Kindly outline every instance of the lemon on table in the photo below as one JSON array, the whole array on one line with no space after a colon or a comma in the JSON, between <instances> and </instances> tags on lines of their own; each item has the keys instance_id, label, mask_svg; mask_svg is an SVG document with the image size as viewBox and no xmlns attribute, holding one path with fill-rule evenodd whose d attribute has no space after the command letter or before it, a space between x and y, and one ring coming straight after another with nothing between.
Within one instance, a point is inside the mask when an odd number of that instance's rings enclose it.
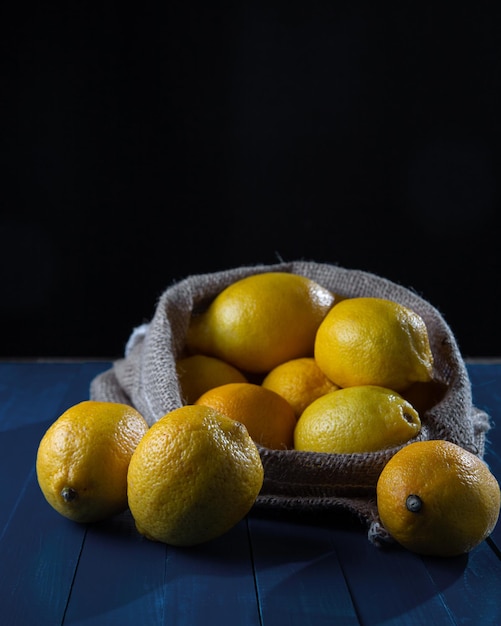
<instances>
[{"instance_id":1,"label":"lemon on table","mask_svg":"<svg viewBox=\"0 0 501 626\"><path fill-rule=\"evenodd\" d=\"M367 297L358 297L342 300L331 309L321 324L316 335L314 355L319 366L330 379L341 387L360 385L377 385L400 391L405 389L415 382L429 382L433 376L433 357L430 346L427 328L423 319L414 311L400 304L383 298Z\"/></svg>"},{"instance_id":2,"label":"lemon on table","mask_svg":"<svg viewBox=\"0 0 501 626\"><path fill-rule=\"evenodd\" d=\"M205 542L224 534L240 521L252 507L263 483L264 471L257 447L242 424L205 406L186 405L170 412L153 425L137 447L132 457L128 473L128 494L129 506L139 532L150 539L178 546L189 546Z\"/></svg>"},{"instance_id":3,"label":"lemon on table","mask_svg":"<svg viewBox=\"0 0 501 626\"><path fill-rule=\"evenodd\" d=\"M376 386L367 385L350 387L333 391L320 397L308 406L299 418L294 433L294 446L297 450L332 453L362 453L378 451L403 444L417 435L421 428L421 420L416 410L403 398L392 390Z\"/></svg>"},{"instance_id":4,"label":"lemon on table","mask_svg":"<svg viewBox=\"0 0 501 626\"><path fill-rule=\"evenodd\" d=\"M148 425L140 413L130 406L118 403L93 401L89 400L76 404L65 411L48 429L39 443L36 460L37 479L42 492L49 504L62 515L77 522L92 522L102 520L127 509L127 471L131 456L140 440L148 430Z\"/></svg>"},{"instance_id":5,"label":"lemon on table","mask_svg":"<svg viewBox=\"0 0 501 626\"><path fill-rule=\"evenodd\" d=\"M278 393L254 383L231 383L208 390L194 404L207 406L244 424L253 440L260 445L272 449L285 449L293 447L293 433L296 422L295 414L291 405Z\"/></svg>"},{"instance_id":6,"label":"lemon on table","mask_svg":"<svg viewBox=\"0 0 501 626\"><path fill-rule=\"evenodd\" d=\"M193 404L199 396L209 389L225 384L235 382L247 382L246 376L236 368L230 364L218 358L198 354L179 359L176 364L177 372L183 400L187 404Z\"/></svg>"},{"instance_id":7,"label":"lemon on table","mask_svg":"<svg viewBox=\"0 0 501 626\"><path fill-rule=\"evenodd\" d=\"M314 339L318 326L334 303L334 294L314 281L304 276L283 272L264 272L238 280L221 291L203 313L193 316L187 333L186 345L191 352L216 356L245 372L256 373L266 373L280 363L293 358L313 355Z\"/></svg>"},{"instance_id":8,"label":"lemon on table","mask_svg":"<svg viewBox=\"0 0 501 626\"><path fill-rule=\"evenodd\" d=\"M321 370L313 357L304 357L287 361L277 366L270 372L266 376L262 382L262 386L272 390L284 397L292 406L298 419L306 407L319 397L338 388Z\"/></svg>"},{"instance_id":9,"label":"lemon on table","mask_svg":"<svg viewBox=\"0 0 501 626\"><path fill-rule=\"evenodd\" d=\"M413 552L436 556L454 556L468 552L484 540L494 529L499 515L500 505L500 490L498 482L483 460L472 453L453 443L443 440L431 440L412 443L398 451L383 468L377 483L377 504L380 518L384 527L397 542Z\"/></svg>"}]
</instances>

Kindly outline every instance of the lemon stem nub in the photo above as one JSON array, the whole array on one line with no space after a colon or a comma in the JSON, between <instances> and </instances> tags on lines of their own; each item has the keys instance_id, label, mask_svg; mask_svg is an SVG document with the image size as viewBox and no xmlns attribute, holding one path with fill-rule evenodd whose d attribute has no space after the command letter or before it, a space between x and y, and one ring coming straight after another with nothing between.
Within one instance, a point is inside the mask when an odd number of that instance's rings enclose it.
<instances>
[{"instance_id":1,"label":"lemon stem nub","mask_svg":"<svg viewBox=\"0 0 501 626\"><path fill-rule=\"evenodd\" d=\"M403 414L404 419L406 419L408 423L412 424L414 423L414 419L412 415L409 413L404 411Z\"/></svg>"},{"instance_id":2,"label":"lemon stem nub","mask_svg":"<svg viewBox=\"0 0 501 626\"><path fill-rule=\"evenodd\" d=\"M416 513L420 511L422 507L423 503L421 499L418 495L417 495L412 494L407 497L406 502L406 508L411 512Z\"/></svg>"},{"instance_id":3,"label":"lemon stem nub","mask_svg":"<svg viewBox=\"0 0 501 626\"><path fill-rule=\"evenodd\" d=\"M60 494L61 496L65 501L66 502L71 502L77 498L78 494L76 490L70 487L65 487L61 490Z\"/></svg>"}]
</instances>

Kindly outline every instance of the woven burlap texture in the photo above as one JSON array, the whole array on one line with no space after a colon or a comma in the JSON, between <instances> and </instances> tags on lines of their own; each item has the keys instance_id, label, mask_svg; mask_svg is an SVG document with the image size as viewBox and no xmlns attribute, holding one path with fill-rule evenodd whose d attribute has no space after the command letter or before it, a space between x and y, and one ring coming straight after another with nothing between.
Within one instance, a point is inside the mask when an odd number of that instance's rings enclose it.
<instances>
[{"instance_id":1,"label":"woven burlap texture","mask_svg":"<svg viewBox=\"0 0 501 626\"><path fill-rule=\"evenodd\" d=\"M245 266L218 272L190 276L171 285L159 298L151 321L132 330L123 358L116 360L110 369L100 374L91 382L90 399L128 403L138 409L151 425L168 412L183 405L176 370L176 360L184 354L186 332L192 312L203 310L222 289L239 279L253 274L272 271L289 272L308 277L343 297L371 296L390 299L409 307L421 315L426 324L434 357L435 378L447 385L447 392L441 401L421 416L422 428L417 439L447 439L483 457L486 431L490 428L490 416L473 405L469 377L454 335L438 310L413 291L372 273L311 261L294 261L267 265ZM375 496L377 478L385 464L399 448L364 454L323 454L286 450L277 451L259 447L265 473L264 485L256 502L256 508L309 511L348 511L369 527L369 540L380 543L389 539L378 518Z\"/></svg>"}]
</instances>

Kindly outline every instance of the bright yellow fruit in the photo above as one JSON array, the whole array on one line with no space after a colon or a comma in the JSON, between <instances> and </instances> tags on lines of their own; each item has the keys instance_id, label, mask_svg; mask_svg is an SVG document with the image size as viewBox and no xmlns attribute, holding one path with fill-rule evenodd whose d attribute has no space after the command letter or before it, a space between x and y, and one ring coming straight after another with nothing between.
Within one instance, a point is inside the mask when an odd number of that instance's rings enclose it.
<instances>
[{"instance_id":1,"label":"bright yellow fruit","mask_svg":"<svg viewBox=\"0 0 501 626\"><path fill-rule=\"evenodd\" d=\"M130 464L128 475L128 492L129 506L139 532L150 539L177 546L190 546L208 541L228 531L248 513L260 491L265 476L258 449L243 425L207 407L188 405L170 412L153 425L137 447Z\"/></svg>"},{"instance_id":2,"label":"bright yellow fruit","mask_svg":"<svg viewBox=\"0 0 501 626\"><path fill-rule=\"evenodd\" d=\"M293 358L313 355L315 334L321 322L334 303L334 294L314 281L299 275L282 272L266 272L244 278L233 283L223 290L211 303L205 312L193 316L188 330L186 344L191 352L216 356L245 372L266 373L278 364Z\"/></svg>"},{"instance_id":3,"label":"bright yellow fruit","mask_svg":"<svg viewBox=\"0 0 501 626\"><path fill-rule=\"evenodd\" d=\"M437 556L453 556L469 552L489 535L497 523L500 507L500 489L497 481L483 460L455 444L444 440L432 440L412 443L398 451L384 467L377 484L377 505L382 524L396 541L413 552Z\"/></svg>"},{"instance_id":4,"label":"bright yellow fruit","mask_svg":"<svg viewBox=\"0 0 501 626\"><path fill-rule=\"evenodd\" d=\"M179 359L176 364L178 377L182 395L185 404L193 404L205 391L224 384L235 382L247 382L245 375L236 368L223 360L217 358L199 354Z\"/></svg>"},{"instance_id":5,"label":"bright yellow fruit","mask_svg":"<svg viewBox=\"0 0 501 626\"><path fill-rule=\"evenodd\" d=\"M39 486L50 505L63 516L78 522L95 522L122 512L127 508L127 472L131 456L139 442L148 430L148 424L139 412L127 405L113 402L84 401L69 408L49 427L39 444L36 461L36 469Z\"/></svg>"},{"instance_id":6,"label":"bright yellow fruit","mask_svg":"<svg viewBox=\"0 0 501 626\"><path fill-rule=\"evenodd\" d=\"M244 424L253 440L260 445L272 449L285 449L293 447L293 433L296 423L296 418L292 406L281 396L275 392L253 383L231 383L208 390L194 404L207 406L227 416Z\"/></svg>"},{"instance_id":7,"label":"bright yellow fruit","mask_svg":"<svg viewBox=\"0 0 501 626\"><path fill-rule=\"evenodd\" d=\"M307 407L298 420L294 434L294 446L297 450L332 453L361 453L372 452L393 447L405 443L417 435L421 428L421 422L417 411L397 393L389 389L369 385L350 387L333 391L320 397Z\"/></svg>"},{"instance_id":8,"label":"bright yellow fruit","mask_svg":"<svg viewBox=\"0 0 501 626\"><path fill-rule=\"evenodd\" d=\"M314 355L319 366L330 379L341 387L360 385L377 385L400 391L404 390L414 382L427 382L432 380L433 368L433 359L426 325L420 315L398 303L382 298L361 297L342 300L331 309L321 324L316 335Z\"/></svg>"},{"instance_id":9,"label":"bright yellow fruit","mask_svg":"<svg viewBox=\"0 0 501 626\"><path fill-rule=\"evenodd\" d=\"M269 372L262 382L262 386L272 390L284 397L293 408L297 419L307 406L319 397L339 387L329 380L319 367L313 357L302 357L304 358L293 359L279 365Z\"/></svg>"}]
</instances>

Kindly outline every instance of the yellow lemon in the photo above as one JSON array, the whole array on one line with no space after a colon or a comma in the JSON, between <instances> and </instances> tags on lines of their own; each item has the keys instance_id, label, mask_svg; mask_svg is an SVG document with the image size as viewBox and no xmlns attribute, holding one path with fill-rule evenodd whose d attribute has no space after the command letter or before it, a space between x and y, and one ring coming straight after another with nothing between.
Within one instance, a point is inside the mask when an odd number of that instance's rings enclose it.
<instances>
[{"instance_id":1,"label":"yellow lemon","mask_svg":"<svg viewBox=\"0 0 501 626\"><path fill-rule=\"evenodd\" d=\"M468 552L484 540L492 531L497 523L500 507L500 490L498 482L483 460L456 444L443 440L432 440L412 443L398 451L383 468L377 483L377 504L380 518L384 527L397 542L413 552L437 556L454 556Z\"/></svg>"},{"instance_id":2,"label":"yellow lemon","mask_svg":"<svg viewBox=\"0 0 501 626\"><path fill-rule=\"evenodd\" d=\"M264 471L257 447L242 424L205 406L186 405L167 414L154 424L143 438L133 454L128 471L128 494L129 506L139 532L150 539L178 546L190 546L216 538L229 530L245 516L253 505L263 483Z\"/></svg>"},{"instance_id":3,"label":"yellow lemon","mask_svg":"<svg viewBox=\"0 0 501 626\"><path fill-rule=\"evenodd\" d=\"M194 404L207 406L244 424L253 440L260 445L273 449L285 449L293 447L293 432L297 421L292 406L278 393L254 383L230 383L206 391Z\"/></svg>"},{"instance_id":4,"label":"yellow lemon","mask_svg":"<svg viewBox=\"0 0 501 626\"><path fill-rule=\"evenodd\" d=\"M372 452L393 447L405 443L417 435L421 428L420 418L416 410L397 393L389 389L369 385L350 387L333 391L320 397L307 407L298 420L294 434L294 446L297 450L333 453L361 453Z\"/></svg>"},{"instance_id":5,"label":"yellow lemon","mask_svg":"<svg viewBox=\"0 0 501 626\"><path fill-rule=\"evenodd\" d=\"M37 479L42 492L49 504L62 515L77 522L92 522L101 520L121 512L127 508L127 471L131 456L140 440L148 430L148 425L140 413L128 405L110 402L84 401L69 408L50 426L40 441L37 453L36 464Z\"/></svg>"},{"instance_id":6,"label":"yellow lemon","mask_svg":"<svg viewBox=\"0 0 501 626\"><path fill-rule=\"evenodd\" d=\"M177 361L176 365L179 382L183 399L186 404L193 404L199 396L209 389L225 384L235 382L247 382L246 376L236 368L223 360L217 358L199 354L182 358Z\"/></svg>"},{"instance_id":7,"label":"yellow lemon","mask_svg":"<svg viewBox=\"0 0 501 626\"><path fill-rule=\"evenodd\" d=\"M316 335L314 355L319 366L330 379L341 387L360 385L377 385L400 391L404 390L414 382L427 382L432 380L433 368L433 359L426 325L421 316L401 304L381 298L361 297L342 300L333 307L322 322Z\"/></svg>"},{"instance_id":8,"label":"yellow lemon","mask_svg":"<svg viewBox=\"0 0 501 626\"><path fill-rule=\"evenodd\" d=\"M192 317L186 340L187 347L193 353L200 353L218 357L245 372L265 373L280 363L293 358L312 356L315 336L318 326L334 303L334 294L307 277L283 272L264 272L241 279L228 286L213 300L206 311Z\"/></svg>"},{"instance_id":9,"label":"yellow lemon","mask_svg":"<svg viewBox=\"0 0 501 626\"><path fill-rule=\"evenodd\" d=\"M340 388L329 380L319 367L313 357L304 357L287 361L277 366L270 372L266 376L262 382L262 386L272 390L284 397L293 408L297 419L307 406L319 397L331 391Z\"/></svg>"}]
</instances>

